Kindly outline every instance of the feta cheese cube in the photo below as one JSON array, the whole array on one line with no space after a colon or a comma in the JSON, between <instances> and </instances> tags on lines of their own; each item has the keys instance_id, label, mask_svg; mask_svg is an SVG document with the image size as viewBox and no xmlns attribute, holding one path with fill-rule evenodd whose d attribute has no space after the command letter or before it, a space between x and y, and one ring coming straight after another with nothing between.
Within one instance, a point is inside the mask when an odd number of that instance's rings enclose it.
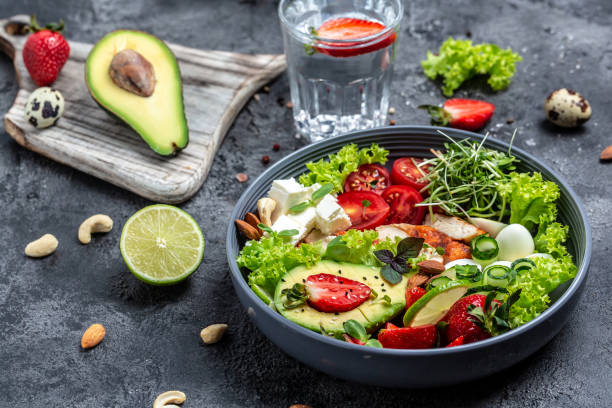
<instances>
[{"instance_id":1,"label":"feta cheese cube","mask_svg":"<svg viewBox=\"0 0 612 408\"><path fill-rule=\"evenodd\" d=\"M316 207L316 224L318 229L325 234L332 234L336 232L344 230L351 226L351 222L349 217L337 202L337 199L330 194L328 194L322 198Z\"/></svg>"},{"instance_id":2,"label":"feta cheese cube","mask_svg":"<svg viewBox=\"0 0 612 408\"><path fill-rule=\"evenodd\" d=\"M299 184L294 178L283 180L274 180L270 189L268 196L276 201L276 206L271 218L274 223L280 216L288 213L290 208L302 202L309 200L311 196L310 190Z\"/></svg>"},{"instance_id":3,"label":"feta cheese cube","mask_svg":"<svg viewBox=\"0 0 612 408\"><path fill-rule=\"evenodd\" d=\"M308 207L307 209L297 214L289 213L288 217L304 227L308 232L315 228L316 222L316 211L314 207Z\"/></svg>"},{"instance_id":4,"label":"feta cheese cube","mask_svg":"<svg viewBox=\"0 0 612 408\"><path fill-rule=\"evenodd\" d=\"M278 219L271 227L273 231L278 232L285 230L297 230L298 234L295 235L290 238L292 244L296 244L306 236L308 232L305 227L297 222L297 221L286 215L281 215Z\"/></svg>"}]
</instances>

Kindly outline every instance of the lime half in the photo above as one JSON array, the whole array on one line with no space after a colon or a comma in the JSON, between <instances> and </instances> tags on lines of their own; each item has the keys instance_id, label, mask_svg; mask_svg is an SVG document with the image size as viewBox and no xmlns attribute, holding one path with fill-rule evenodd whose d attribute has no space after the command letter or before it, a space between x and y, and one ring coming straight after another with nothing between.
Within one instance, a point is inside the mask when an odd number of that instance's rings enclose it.
<instances>
[{"instance_id":1,"label":"lime half","mask_svg":"<svg viewBox=\"0 0 612 408\"><path fill-rule=\"evenodd\" d=\"M155 285L168 285L177 283L183 280L196 270L202 260L204 253L204 237L200 228L194 219L184 211L174 206L160 204L146 207L140 210L130 217L123 227L120 244L121 253L130 271L139 279L147 283Z\"/></svg>"}]
</instances>

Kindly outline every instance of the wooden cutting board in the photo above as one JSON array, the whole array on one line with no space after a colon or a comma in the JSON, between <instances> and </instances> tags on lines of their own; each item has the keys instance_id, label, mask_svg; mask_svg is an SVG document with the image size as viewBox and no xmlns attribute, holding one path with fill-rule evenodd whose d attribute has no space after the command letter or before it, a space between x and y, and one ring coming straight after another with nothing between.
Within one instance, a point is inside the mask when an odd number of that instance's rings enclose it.
<instances>
[{"instance_id":1,"label":"wooden cutting board","mask_svg":"<svg viewBox=\"0 0 612 408\"><path fill-rule=\"evenodd\" d=\"M167 203L177 203L187 200L197 192L205 180L217 150L234 119L255 91L282 72L287 66L283 55L250 55L219 51L199 50L173 44L168 44L176 56L181 70L185 108L190 134L189 145L175 157L162 157L153 152L136 132L101 109L90 96L84 80L84 65L92 45L70 41L70 57L53 86L61 92L65 99L65 113L56 125L46 129L38 130L25 121L24 108L29 95L36 87L23 64L22 49L27 37L13 32L30 19L27 15L0 20L0 48L13 59L20 89L13 105L5 116L5 130L22 146L62 163L126 189L153 201Z\"/></svg>"}]
</instances>

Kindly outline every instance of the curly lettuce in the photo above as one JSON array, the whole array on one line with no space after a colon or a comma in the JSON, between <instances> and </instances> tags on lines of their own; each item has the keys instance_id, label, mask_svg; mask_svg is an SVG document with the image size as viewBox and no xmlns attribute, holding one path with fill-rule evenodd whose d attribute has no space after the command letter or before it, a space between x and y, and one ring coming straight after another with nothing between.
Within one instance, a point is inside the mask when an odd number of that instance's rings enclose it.
<instances>
[{"instance_id":1,"label":"curly lettuce","mask_svg":"<svg viewBox=\"0 0 612 408\"><path fill-rule=\"evenodd\" d=\"M337 153L328 155L328 160L322 159L318 161L307 163L306 166L310 172L300 176L299 181L303 186L310 186L316 183L322 184L332 183L334 187L333 192L342 192L345 179L351 173L356 170L360 165L365 164L380 163L385 165L389 151L373 143L370 147L361 149L355 144L349 144L345 146Z\"/></svg>"},{"instance_id":2,"label":"curly lettuce","mask_svg":"<svg viewBox=\"0 0 612 408\"><path fill-rule=\"evenodd\" d=\"M445 96L450 97L457 88L465 81L477 75L489 75L488 83L494 91L505 89L510 83L516 71L516 62L522 61L522 57L510 49L501 49L498 45L483 43L474 46L470 40L455 40L451 36L441 46L438 53L427 52L427 58L421 62L425 75L431 79L435 79L440 75L443 79L443 91Z\"/></svg>"},{"instance_id":3,"label":"curly lettuce","mask_svg":"<svg viewBox=\"0 0 612 408\"><path fill-rule=\"evenodd\" d=\"M273 234L258 241L250 241L242 249L237 259L238 267L249 269L248 282L251 287L258 296L267 303L271 301L276 287L282 276L296 266L303 265L312 266L320 260L323 252L322 245L318 243L310 244L301 244L298 248L282 237Z\"/></svg>"},{"instance_id":4,"label":"curly lettuce","mask_svg":"<svg viewBox=\"0 0 612 408\"><path fill-rule=\"evenodd\" d=\"M555 220L557 213L557 208L555 202L560 196L559 188L554 182L543 180L541 173L536 172L532 173L518 173L514 172L509 175L508 181L502 183L498 186L498 190L503 199L510 202L510 216L509 223L520 223L532 232L537 225L546 224Z\"/></svg>"},{"instance_id":5,"label":"curly lettuce","mask_svg":"<svg viewBox=\"0 0 612 408\"><path fill-rule=\"evenodd\" d=\"M349 230L343 235L338 237L328 245L323 258L341 262L348 262L372 266L381 266L383 265L374 254L374 251L385 249L391 251L395 254L397 250L397 245L401 238L397 237L395 240L387 239L383 241L378 240L378 232L374 230L366 230L362 231L354 230Z\"/></svg>"}]
</instances>

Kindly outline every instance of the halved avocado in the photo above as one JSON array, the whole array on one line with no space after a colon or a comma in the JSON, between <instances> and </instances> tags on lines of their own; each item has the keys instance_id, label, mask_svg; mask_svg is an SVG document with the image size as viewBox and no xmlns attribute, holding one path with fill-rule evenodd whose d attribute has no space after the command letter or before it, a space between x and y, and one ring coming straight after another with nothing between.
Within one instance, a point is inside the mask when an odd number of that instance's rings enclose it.
<instances>
[{"instance_id":1,"label":"halved avocado","mask_svg":"<svg viewBox=\"0 0 612 408\"><path fill-rule=\"evenodd\" d=\"M391 285L382 279L379 268L362 265L329 261L320 261L311 268L304 266L299 266L287 272L277 286L274 301L277 310L288 319L304 327L317 332L324 330L331 334L344 333L343 323L351 319L358 321L370 332L399 314L405 307L405 294L408 278L404 274L401 282ZM281 294L283 289L292 288L295 283L303 283L308 277L320 273L325 273L347 278L366 284L378 294L377 298L368 300L353 310L337 314L321 312L313 308L307 303L291 309L286 309L283 305L287 298ZM382 299L386 294L392 302L387 302Z\"/></svg>"},{"instance_id":2,"label":"halved avocado","mask_svg":"<svg viewBox=\"0 0 612 408\"><path fill-rule=\"evenodd\" d=\"M102 107L128 124L142 137L155 152L162 155L171 155L188 145L188 129L184 109L181 79L178 64L174 55L164 42L154 36L144 32L129 30L118 30L105 35L92 49L87 59L85 71L86 82L91 95ZM117 81L111 78L110 68L115 56L125 50L133 50L152 66L154 78L154 87L149 96L142 96L117 85Z\"/></svg>"}]
</instances>

